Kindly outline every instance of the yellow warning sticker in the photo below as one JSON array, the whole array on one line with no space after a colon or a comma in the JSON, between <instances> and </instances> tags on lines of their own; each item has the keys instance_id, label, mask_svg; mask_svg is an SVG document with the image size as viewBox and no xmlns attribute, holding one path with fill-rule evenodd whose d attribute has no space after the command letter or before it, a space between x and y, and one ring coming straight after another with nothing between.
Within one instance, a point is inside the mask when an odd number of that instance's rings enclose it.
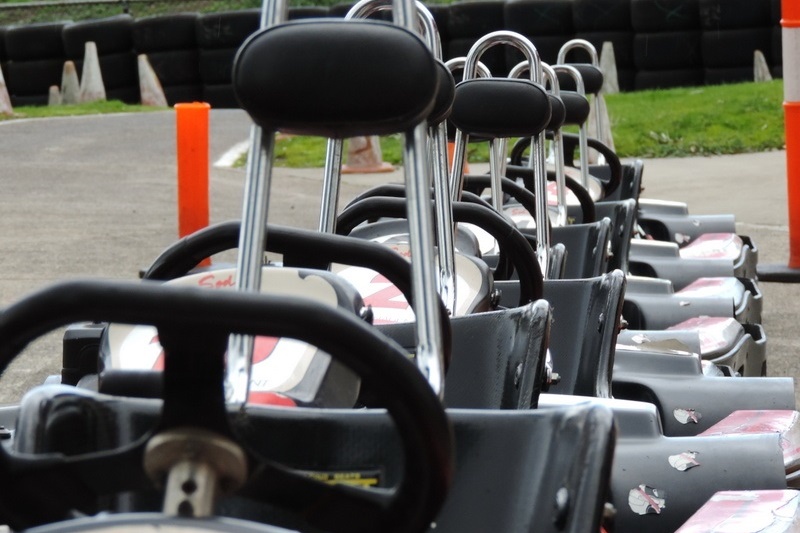
<instances>
[{"instance_id":1,"label":"yellow warning sticker","mask_svg":"<svg viewBox=\"0 0 800 533\"><path fill-rule=\"evenodd\" d=\"M309 477L332 485L339 484L344 484L363 487L377 487L380 482L380 470L344 471L327 472L317 471L303 471Z\"/></svg>"}]
</instances>

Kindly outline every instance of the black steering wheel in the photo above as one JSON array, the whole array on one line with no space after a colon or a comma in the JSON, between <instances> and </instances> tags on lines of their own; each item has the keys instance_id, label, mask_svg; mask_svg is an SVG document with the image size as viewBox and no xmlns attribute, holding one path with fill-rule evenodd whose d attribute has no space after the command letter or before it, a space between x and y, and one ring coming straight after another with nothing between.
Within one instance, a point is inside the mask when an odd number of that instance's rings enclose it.
<instances>
[{"instance_id":1,"label":"black steering wheel","mask_svg":"<svg viewBox=\"0 0 800 533\"><path fill-rule=\"evenodd\" d=\"M156 326L165 354L163 404L156 432L182 427L200 428L236 440L224 399L224 357L229 333L291 337L316 346L343 362L377 390L396 426L404 456L403 478L392 491L370 491L324 483L261 456L258 451L241 442L249 461L247 482L235 494L255 500L274 503L303 515L309 524L326 531L425 531L441 507L453 473L452 431L441 403L400 347L354 316L336 309L324 308L309 300L227 291L217 291L143 283L71 281L51 286L6 308L0 316L0 373L34 339L57 327L81 321L105 321ZM99 497L123 492L153 489L141 466L149 435L115 450L71 456L53 454L17 456L0 445L0 521L16 529L65 519L70 511L91 509ZM346 523L341 522L342 509L348 510Z\"/></svg>"},{"instance_id":2,"label":"black steering wheel","mask_svg":"<svg viewBox=\"0 0 800 533\"><path fill-rule=\"evenodd\" d=\"M297 228L268 224L264 250L282 254L284 265L323 269L327 269L330 262L368 268L382 274L401 291L409 304L414 307L410 263L387 247L367 241L334 234L326 234ZM233 220L212 225L201 229L179 240L163 251L144 274L143 279L166 281L186 275L204 259L216 254L238 247L241 225L239 221ZM441 298L437 298L443 342L445 369L449 366L452 349L452 333L447 310Z\"/></svg>"}]
</instances>

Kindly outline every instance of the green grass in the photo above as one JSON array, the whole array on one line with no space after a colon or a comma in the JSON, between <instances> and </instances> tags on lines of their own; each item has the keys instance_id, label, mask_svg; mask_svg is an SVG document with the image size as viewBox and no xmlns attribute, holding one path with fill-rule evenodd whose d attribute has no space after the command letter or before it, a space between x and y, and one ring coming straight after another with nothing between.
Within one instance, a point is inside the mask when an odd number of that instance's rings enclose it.
<instances>
[{"instance_id":1,"label":"green grass","mask_svg":"<svg viewBox=\"0 0 800 533\"><path fill-rule=\"evenodd\" d=\"M622 93L606 96L616 151L622 157L681 157L766 151L784 148L785 143L782 105L783 83L777 80L772 82L734 84L702 87ZM278 141L276 148L276 164L281 166L316 167L324 165L325 141L301 137L289 137ZM395 164L401 163L401 144L398 135L381 139L383 160ZM469 145L468 160L472 162L488 162L488 151L485 143Z\"/></svg>"},{"instance_id":2,"label":"green grass","mask_svg":"<svg viewBox=\"0 0 800 533\"><path fill-rule=\"evenodd\" d=\"M75 104L55 106L22 106L14 107L14 116L9 116L0 114L0 120L9 120L25 118L42 118L81 115L107 114L112 113L128 113L148 111L157 111L167 109L163 108L138 105L131 105L123 103L119 101L106 101L81 104Z\"/></svg>"},{"instance_id":3,"label":"green grass","mask_svg":"<svg viewBox=\"0 0 800 533\"><path fill-rule=\"evenodd\" d=\"M783 148L785 143L782 106L783 82L778 80L767 83L751 83L626 93L606 96L616 151L622 157L680 157L765 151ZM324 163L326 143L324 139L290 136L284 136L276 144L276 165L292 167L321 167ZM13 118L0 116L0 120L103 113L135 112L160 109L112 101L58 107L17 107ZM381 138L383 160L395 164L401 164L401 141L399 135ZM469 145L468 158L470 162L488 161L486 143Z\"/></svg>"},{"instance_id":4,"label":"green grass","mask_svg":"<svg viewBox=\"0 0 800 533\"><path fill-rule=\"evenodd\" d=\"M784 148L785 141L782 102L783 81L777 80L772 82L736 84L656 91L645 91L612 95L606 97L616 150L622 157L677 157L765 151Z\"/></svg>"}]
</instances>

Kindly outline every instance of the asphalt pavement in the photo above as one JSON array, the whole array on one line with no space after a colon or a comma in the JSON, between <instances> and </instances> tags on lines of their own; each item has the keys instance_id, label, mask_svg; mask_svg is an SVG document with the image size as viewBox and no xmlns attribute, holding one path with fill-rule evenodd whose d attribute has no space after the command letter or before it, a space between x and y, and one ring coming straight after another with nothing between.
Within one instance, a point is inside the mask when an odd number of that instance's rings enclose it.
<instances>
[{"instance_id":1,"label":"asphalt pavement","mask_svg":"<svg viewBox=\"0 0 800 533\"><path fill-rule=\"evenodd\" d=\"M85 278L136 280L139 272L178 237L175 120L173 111L150 113L10 121L0 122L0 307L8 305L28 293L59 280ZM788 226L785 152L679 159L651 159L645 161L645 197L688 202L692 214L735 213L738 233L751 236L757 245L761 264L785 265L788 259ZM800 284L759 283L764 296L763 323L767 334L770 375L800 376L797 352L800 342L795 325L800 314ZM315 229L320 205L321 169L276 169L271 191L270 222ZM16 401L25 391L60 369L62 330L57 330L29 347L0 378L0 402ZM210 222L240 218L244 170L212 165L210 175ZM233 110L212 110L210 124L210 161L216 162L249 138L250 123L243 111ZM340 199L344 203L369 186L400 179L399 172L387 174L345 175Z\"/></svg>"}]
</instances>

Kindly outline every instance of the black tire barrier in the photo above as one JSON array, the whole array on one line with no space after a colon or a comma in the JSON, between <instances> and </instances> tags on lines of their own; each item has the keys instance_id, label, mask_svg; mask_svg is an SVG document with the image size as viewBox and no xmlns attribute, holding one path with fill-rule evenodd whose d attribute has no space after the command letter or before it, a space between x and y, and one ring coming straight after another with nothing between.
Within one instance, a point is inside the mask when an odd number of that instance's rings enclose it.
<instances>
[{"instance_id":1,"label":"black tire barrier","mask_svg":"<svg viewBox=\"0 0 800 533\"><path fill-rule=\"evenodd\" d=\"M98 56L98 59L104 87L107 91L119 88L138 86L138 72L137 57L135 53L129 51L115 54ZM83 63L82 58L74 61L79 75L82 73Z\"/></svg>"},{"instance_id":2,"label":"black tire barrier","mask_svg":"<svg viewBox=\"0 0 800 533\"><path fill-rule=\"evenodd\" d=\"M147 17L135 20L131 30L134 49L139 53L148 53L163 51L190 49L197 47L197 29L199 13L176 13L169 15L160 15Z\"/></svg>"},{"instance_id":3,"label":"black tire barrier","mask_svg":"<svg viewBox=\"0 0 800 533\"><path fill-rule=\"evenodd\" d=\"M451 40L470 38L474 41L491 32L505 29L504 4L503 2L481 0L479 1L450 4L448 20L448 34Z\"/></svg>"},{"instance_id":4,"label":"black tire barrier","mask_svg":"<svg viewBox=\"0 0 800 533\"><path fill-rule=\"evenodd\" d=\"M618 68L617 71L618 84L621 91L631 91L635 90L635 84L636 70L631 68L623 69Z\"/></svg>"},{"instance_id":5,"label":"black tire barrier","mask_svg":"<svg viewBox=\"0 0 800 533\"><path fill-rule=\"evenodd\" d=\"M700 30L700 22L699 5L698 0L631 0L631 27L636 32L673 32L679 30Z\"/></svg>"},{"instance_id":6,"label":"black tire barrier","mask_svg":"<svg viewBox=\"0 0 800 533\"><path fill-rule=\"evenodd\" d=\"M539 36L522 34L532 41L537 50L542 61L552 65L556 63L559 51L564 44L572 38L572 35ZM524 54L516 48L511 46L505 46L506 66L509 71L520 62L524 61Z\"/></svg>"},{"instance_id":7,"label":"black tire barrier","mask_svg":"<svg viewBox=\"0 0 800 533\"><path fill-rule=\"evenodd\" d=\"M534 35L538 37L549 36L557 36L574 33L572 6L570 2L562 0L510 0L504 4L504 16L507 29L526 35Z\"/></svg>"},{"instance_id":8,"label":"black tire barrier","mask_svg":"<svg viewBox=\"0 0 800 533\"><path fill-rule=\"evenodd\" d=\"M702 46L703 66L707 68L727 68L748 66L752 68L754 50L760 50L767 57L771 57L772 29L768 27L753 28L713 31L703 31L702 36Z\"/></svg>"},{"instance_id":9,"label":"black tire barrier","mask_svg":"<svg viewBox=\"0 0 800 533\"><path fill-rule=\"evenodd\" d=\"M64 47L62 39L62 30L67 22L55 22L6 27L5 44L8 60L19 61L29 61L49 59L59 59L65 57Z\"/></svg>"},{"instance_id":10,"label":"black tire barrier","mask_svg":"<svg viewBox=\"0 0 800 533\"><path fill-rule=\"evenodd\" d=\"M612 41L617 68L634 68L633 33L629 31L617 31L615 32L587 32L577 33L575 37L589 41L597 50L598 54L601 54L603 43L607 41ZM569 54L569 59L568 63L588 63L589 59L588 55L579 50L575 50ZM583 57L583 59L574 60L573 57L578 58Z\"/></svg>"},{"instance_id":11,"label":"black tire barrier","mask_svg":"<svg viewBox=\"0 0 800 533\"><path fill-rule=\"evenodd\" d=\"M753 66L740 66L738 67L716 68L708 68L704 69L704 85L716 85L732 83L752 82L754 77Z\"/></svg>"},{"instance_id":12,"label":"black tire barrier","mask_svg":"<svg viewBox=\"0 0 800 533\"><path fill-rule=\"evenodd\" d=\"M573 23L576 33L587 32L631 31L631 16L630 3L626 1L614 0L573 0Z\"/></svg>"},{"instance_id":13,"label":"black tire barrier","mask_svg":"<svg viewBox=\"0 0 800 533\"><path fill-rule=\"evenodd\" d=\"M99 55L106 55L132 51L133 45L131 29L133 24L133 19L130 15L124 14L106 18L77 22L65 25L62 31L62 37L65 55L69 59L83 59L85 52L85 43L90 41L96 44Z\"/></svg>"},{"instance_id":14,"label":"black tire barrier","mask_svg":"<svg viewBox=\"0 0 800 533\"><path fill-rule=\"evenodd\" d=\"M240 108L240 105L235 95L232 84L222 84L218 85L203 85L203 100L211 105L212 108Z\"/></svg>"},{"instance_id":15,"label":"black tire barrier","mask_svg":"<svg viewBox=\"0 0 800 533\"><path fill-rule=\"evenodd\" d=\"M480 60L490 71L493 76L498 77L503 77L507 75L508 71L506 64L505 53L504 49L510 47L506 46L493 46L482 55ZM466 56L470 49L479 37L473 37L471 38L457 38L450 40L444 53L447 60L458 57ZM455 76L456 82L461 81L461 74Z\"/></svg>"},{"instance_id":16,"label":"black tire barrier","mask_svg":"<svg viewBox=\"0 0 800 533\"><path fill-rule=\"evenodd\" d=\"M704 72L702 68L694 69L649 70L640 70L635 73L635 90L665 89L669 88L697 86L703 84L704 76Z\"/></svg>"},{"instance_id":17,"label":"black tire barrier","mask_svg":"<svg viewBox=\"0 0 800 533\"><path fill-rule=\"evenodd\" d=\"M295 7L290 7L288 11L288 20L297 20L313 18L324 18L329 16L329 11L327 7L319 6L297 6Z\"/></svg>"},{"instance_id":18,"label":"black tire barrier","mask_svg":"<svg viewBox=\"0 0 800 533\"><path fill-rule=\"evenodd\" d=\"M432 15L436 24L443 47L450 38L449 29L448 30L449 20L449 5L443 4L432 4L426 6Z\"/></svg>"},{"instance_id":19,"label":"black tire barrier","mask_svg":"<svg viewBox=\"0 0 800 533\"><path fill-rule=\"evenodd\" d=\"M770 63L773 67L782 66L783 59L782 52L782 29L780 26L772 27L771 44L771 54L765 57L769 58Z\"/></svg>"},{"instance_id":20,"label":"black tire barrier","mask_svg":"<svg viewBox=\"0 0 800 533\"><path fill-rule=\"evenodd\" d=\"M200 78L205 85L230 84L232 79L232 72L233 60L239 48L226 48L224 49L212 49L208 50L202 49L199 52L199 57L198 61Z\"/></svg>"},{"instance_id":21,"label":"black tire barrier","mask_svg":"<svg viewBox=\"0 0 800 533\"><path fill-rule=\"evenodd\" d=\"M701 42L701 31L693 31L654 33L638 33L634 35L633 47L634 51L634 64L638 70L656 70L689 69L702 67Z\"/></svg>"},{"instance_id":22,"label":"black tire barrier","mask_svg":"<svg viewBox=\"0 0 800 533\"><path fill-rule=\"evenodd\" d=\"M5 44L5 36L7 29L4 25L3 27L0 27L0 62L4 62L8 59Z\"/></svg>"},{"instance_id":23,"label":"black tire barrier","mask_svg":"<svg viewBox=\"0 0 800 533\"><path fill-rule=\"evenodd\" d=\"M197 49L189 49L187 50L176 50L148 53L147 57L162 86L183 85L198 85L202 82L199 67L199 55Z\"/></svg>"},{"instance_id":24,"label":"black tire barrier","mask_svg":"<svg viewBox=\"0 0 800 533\"><path fill-rule=\"evenodd\" d=\"M203 14L197 20L197 31L196 35L198 47L202 49L211 49L237 47L238 48L247 37L259 29L260 25L260 9L250 9L246 10Z\"/></svg>"},{"instance_id":25,"label":"black tire barrier","mask_svg":"<svg viewBox=\"0 0 800 533\"><path fill-rule=\"evenodd\" d=\"M10 95L12 107L31 106L38 106L47 105L49 97L46 93L43 95L32 95L26 96Z\"/></svg>"},{"instance_id":26,"label":"black tire barrier","mask_svg":"<svg viewBox=\"0 0 800 533\"><path fill-rule=\"evenodd\" d=\"M189 103L203 100L203 86L199 84L193 85L184 85L164 86L163 89L168 105L172 106L178 103Z\"/></svg>"},{"instance_id":27,"label":"black tire barrier","mask_svg":"<svg viewBox=\"0 0 800 533\"><path fill-rule=\"evenodd\" d=\"M10 61L6 64L8 75L7 83L9 94L22 97L29 96L44 95L46 104L50 85L60 86L63 68L63 59L43 59L34 61Z\"/></svg>"},{"instance_id":28,"label":"black tire barrier","mask_svg":"<svg viewBox=\"0 0 800 533\"><path fill-rule=\"evenodd\" d=\"M118 100L128 104L139 104L141 100L139 86L133 86L121 87L105 91L107 100Z\"/></svg>"},{"instance_id":29,"label":"black tire barrier","mask_svg":"<svg viewBox=\"0 0 800 533\"><path fill-rule=\"evenodd\" d=\"M782 65L777 65L771 69L771 73L774 79L775 78L782 78L783 76L783 70Z\"/></svg>"},{"instance_id":30,"label":"black tire barrier","mask_svg":"<svg viewBox=\"0 0 800 533\"><path fill-rule=\"evenodd\" d=\"M721 30L748 28L771 25L772 9L769 1L763 0L699 0L699 8L701 28L705 30Z\"/></svg>"}]
</instances>

